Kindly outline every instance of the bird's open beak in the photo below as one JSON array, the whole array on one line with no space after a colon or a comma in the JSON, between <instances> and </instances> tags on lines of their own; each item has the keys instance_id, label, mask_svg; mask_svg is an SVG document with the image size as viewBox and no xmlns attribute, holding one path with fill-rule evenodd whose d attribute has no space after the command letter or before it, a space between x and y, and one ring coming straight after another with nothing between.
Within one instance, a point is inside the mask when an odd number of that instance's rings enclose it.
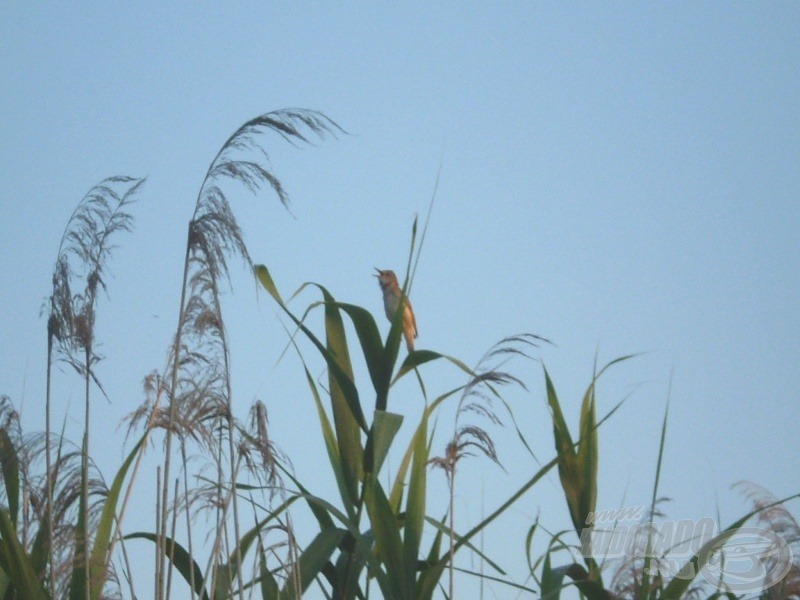
<instances>
[{"instance_id":1,"label":"bird's open beak","mask_svg":"<svg viewBox=\"0 0 800 600\"><path fill-rule=\"evenodd\" d=\"M375 266L375 270L379 273L376 275L377 274L373 274L373 276L378 277L380 277L381 273L382 273L381 270L376 267Z\"/></svg>"}]
</instances>

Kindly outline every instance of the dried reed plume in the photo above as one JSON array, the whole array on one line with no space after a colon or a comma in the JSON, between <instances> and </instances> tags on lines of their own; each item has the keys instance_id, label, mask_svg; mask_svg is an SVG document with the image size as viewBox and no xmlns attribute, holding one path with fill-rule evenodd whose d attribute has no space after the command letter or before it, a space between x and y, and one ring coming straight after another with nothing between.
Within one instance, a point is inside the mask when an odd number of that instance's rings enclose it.
<instances>
[{"instance_id":1,"label":"dried reed plume","mask_svg":"<svg viewBox=\"0 0 800 600\"><path fill-rule=\"evenodd\" d=\"M766 600L800 599L800 525L784 504L776 504L777 498L767 490L751 482L739 482L733 486L740 489L743 493L752 503L754 510L759 510L758 517L758 524L779 536L787 543L792 552L792 561L790 565L782 564L777 562L786 558L782 556L771 555L765 559L764 569L767 574L788 565L788 572L780 582L764 591L762 597Z\"/></svg>"},{"instance_id":2,"label":"dried reed plume","mask_svg":"<svg viewBox=\"0 0 800 600\"><path fill-rule=\"evenodd\" d=\"M9 513L16 522L18 538L29 555L49 546L50 570L56 598L68 598L74 562L83 560L83 556L76 556L75 538L78 533L80 504L83 494L83 455L80 449L62 438L58 438L56 457L51 457L50 470L46 469L47 434L23 434L18 414L8 397L0 395L0 462L17 470L20 482L21 501L15 494L9 495L9 489L4 485L0 491L0 504L8 507ZM99 473L90 462L86 489L90 500L88 504L88 526L91 531L96 529L108 490ZM105 590L101 598L118 597L117 587ZM109 579L116 584L116 576L111 565L107 565ZM48 492L52 497L48 505Z\"/></svg>"},{"instance_id":3,"label":"dried reed plume","mask_svg":"<svg viewBox=\"0 0 800 600\"><path fill-rule=\"evenodd\" d=\"M227 520L227 505L232 505L233 513L234 539L240 539L236 479L238 467L235 436L236 428L232 415L229 353L221 307L221 280L230 282L228 261L233 255L252 267L251 259L225 192L225 181L240 183L254 193L265 187L272 190L285 207L288 203L287 193L270 169L269 158L263 144L263 135L272 131L290 143L309 142L309 133L321 139L342 131L334 122L321 113L298 109L287 109L264 114L245 123L228 138L212 161L200 188L193 215L189 223L177 326L164 374L155 378L160 387L155 394L156 399L166 398L166 407L156 401L152 403L147 425L165 429L165 461L158 534L159 559L156 577L159 597L164 594L166 525L169 507L170 471L172 439L176 434L183 444L189 439L199 442L204 449L203 456L212 457L217 471L217 493L218 519L218 531L223 531ZM215 557L211 585L213 589L218 561ZM236 575L241 590L242 579L240 570ZM218 552L225 544L215 544ZM222 464L226 453L229 462ZM241 557L237 557L237 565L241 566Z\"/></svg>"},{"instance_id":4,"label":"dried reed plume","mask_svg":"<svg viewBox=\"0 0 800 600\"><path fill-rule=\"evenodd\" d=\"M449 527L450 556L448 568L449 572L449 597L454 598L454 565L455 543L454 513L455 481L458 461L468 456L483 455L502 468L492 437L484 428L473 424L461 425L462 419L471 414L489 421L490 424L502 426L501 421L494 409L494 401L502 402L513 421L513 413L510 407L502 398L496 388L511 384L527 389L522 381L513 375L500 369L510 359L517 356L530 358L525 351L530 348L538 348L541 343L549 343L548 340L532 334L522 334L505 338L493 346L479 361L473 372L473 376L464 388L457 407L453 436L446 446L444 456L430 458L429 463L443 470L447 477L449 492L449 507L448 511Z\"/></svg>"},{"instance_id":5,"label":"dried reed plume","mask_svg":"<svg viewBox=\"0 0 800 600\"><path fill-rule=\"evenodd\" d=\"M95 311L98 291L106 289L105 279L106 265L115 246L111 238L119 232L132 230L133 218L127 211L145 180L124 176L116 176L104 180L92 188L82 199L69 219L61 240L52 278L52 291L46 308L48 312L47 328L48 334L47 350L45 451L47 472L52 473L51 444L51 397L52 365L56 358L72 366L85 381L85 400L83 458L83 476L88 481L89 445L90 385L93 381L101 392L106 395L94 368L101 358L94 350ZM51 567L48 578L50 593L54 597L59 585L55 571L55 530L49 532L48 554ZM46 514L54 516L53 482L47 477L46 492ZM89 547L89 519L84 519L85 526L82 532L76 532L78 549ZM84 555L84 566L87 590L89 583L88 553L81 551ZM82 502L88 507L89 491L85 485ZM47 519L51 527L57 527L53 519Z\"/></svg>"}]
</instances>

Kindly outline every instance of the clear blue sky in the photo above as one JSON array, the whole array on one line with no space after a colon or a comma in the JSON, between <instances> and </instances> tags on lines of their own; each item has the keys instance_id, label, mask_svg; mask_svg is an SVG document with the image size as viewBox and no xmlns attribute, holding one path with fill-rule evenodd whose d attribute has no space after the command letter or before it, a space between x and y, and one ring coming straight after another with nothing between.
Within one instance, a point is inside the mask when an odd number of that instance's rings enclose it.
<instances>
[{"instance_id":1,"label":"clear blue sky","mask_svg":"<svg viewBox=\"0 0 800 600\"><path fill-rule=\"evenodd\" d=\"M45 322L40 316L63 226L86 190L105 177L120 174L149 178L134 210L137 230L123 238L110 266L109 297L101 299L98 336L107 359L98 367L113 404L94 403L99 468L110 478L123 455L122 432L113 427L142 400L141 379L162 364L176 317L186 227L204 173L222 143L244 120L284 106L321 109L352 135L298 149L274 139L268 144L274 170L292 196L292 219L270 195L233 194L235 210L255 261L267 263L285 294L307 280L322 282L340 299L383 313L372 267L403 268L414 214L424 214L441 164L436 204L412 296L420 330L419 347L450 353L472 364L502 336L529 330L558 344L541 352L573 427L596 352L601 362L629 352L647 353L615 370L598 391L601 413L633 391L622 410L601 431L599 508L646 504L651 493L660 425L672 377L670 419L661 492L675 500L664 509L674 519L721 516L726 524L749 509L730 483L752 479L780 497L800 491L800 456L796 450L800 351L800 5L793 3L704 3L670 4L418 3L401 8L352 4L195 5L183 10L153 3L130 6L3 3L0 7L0 315L0 390L22 406L25 426L43 429ZM268 404L274 439L308 480L324 455L299 363L291 356L274 367L286 341L274 307L263 293L257 298L248 272L236 267L225 306L233 348L235 403L242 419L255 397ZM477 491L485 487L486 508L494 507L535 467L508 430L495 432L508 475L477 459L463 467L461 525L467 529L481 514ZM518 581L524 579L522 533L536 514L555 531L569 524L555 475L525 498L486 542ZM540 364L515 364L531 393L511 393L518 420L540 459L553 453ZM80 382L67 372L59 378L57 420L67 418L67 435L78 441L82 419ZM414 418L422 403L411 386L401 389L390 408ZM427 376L438 392L463 382L451 369L435 367ZM432 515L446 510L440 485L429 500ZM148 482L140 484L141 505L150 503ZM439 421L443 439L452 417L446 412ZM141 528L153 527L145 508Z\"/></svg>"}]
</instances>

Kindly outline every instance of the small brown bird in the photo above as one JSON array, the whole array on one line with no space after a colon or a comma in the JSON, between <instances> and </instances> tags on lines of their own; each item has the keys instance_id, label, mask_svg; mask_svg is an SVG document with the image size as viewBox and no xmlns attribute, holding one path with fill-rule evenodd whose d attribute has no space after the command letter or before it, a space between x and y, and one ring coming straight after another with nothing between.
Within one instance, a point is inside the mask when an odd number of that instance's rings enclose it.
<instances>
[{"instance_id":1,"label":"small brown bird","mask_svg":"<svg viewBox=\"0 0 800 600\"><path fill-rule=\"evenodd\" d=\"M400 303L402 291L398 283L397 277L392 270L381 270L376 268L378 281L383 293L384 306L386 315L391 323ZM415 317L410 301L406 298L404 302L404 307L402 328L408 351L411 352L414 350L414 340L418 335Z\"/></svg>"}]
</instances>

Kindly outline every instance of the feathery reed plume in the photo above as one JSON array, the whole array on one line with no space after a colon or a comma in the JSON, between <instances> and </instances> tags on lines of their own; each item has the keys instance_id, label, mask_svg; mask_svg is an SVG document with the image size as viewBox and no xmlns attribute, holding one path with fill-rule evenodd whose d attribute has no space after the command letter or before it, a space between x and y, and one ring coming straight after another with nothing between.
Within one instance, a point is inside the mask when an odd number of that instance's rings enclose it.
<instances>
[{"instance_id":1,"label":"feathery reed plume","mask_svg":"<svg viewBox=\"0 0 800 600\"><path fill-rule=\"evenodd\" d=\"M513 375L500 369L507 361L516 356L530 358L524 351L529 348L538 348L540 343L549 341L533 334L522 334L505 338L496 344L481 358L473 371L474 375L466 385L459 400L455 420L453 436L446 446L444 456L430 458L429 463L445 471L449 490L449 507L448 511L450 552L449 567L449 597L454 598L454 565L455 543L454 512L455 480L458 462L468 456L483 455L502 468L492 437L485 429L476 425L462 425L461 421L467 414L473 414L489 421L490 424L502 426L502 422L493 407L495 399L502 401L509 413L514 418L510 408L503 400L495 387L512 384L527 389L522 381Z\"/></svg>"},{"instance_id":2,"label":"feathery reed plume","mask_svg":"<svg viewBox=\"0 0 800 600\"><path fill-rule=\"evenodd\" d=\"M287 503L286 490L280 472L285 469L291 469L291 461L275 444L269 434L269 430L267 410L262 401L258 400L251 406L249 429L241 431L242 439L239 445L239 451L244 460L248 473L258 481L262 489L268 490L268 499L270 503L278 494L283 504ZM278 557L277 548L286 546L287 550L287 559L278 559L281 569L285 571L287 580L293 580L295 592L299 598L302 587L300 580L299 550L296 540L291 515L287 508L285 517L276 514L278 525L267 529L285 533L285 541L276 542L267 548L271 555ZM259 541L262 553L264 551L263 538L259 533Z\"/></svg>"},{"instance_id":3,"label":"feathery reed plume","mask_svg":"<svg viewBox=\"0 0 800 600\"><path fill-rule=\"evenodd\" d=\"M641 519L635 540L636 546L629 549L624 557L614 566L612 579L609 585L609 591L617 598L638 598L645 594L654 594L665 585L661 572L668 572L662 564L663 557L657 556L647 556L653 553L652 540L658 536L658 525L654 520L667 518L667 513L659 507L671 501L669 497L660 497L655 500L652 509L648 509ZM687 590L685 597L689 600L702 597L701 588L696 585ZM648 577L645 577L645 569L649 569Z\"/></svg>"},{"instance_id":4,"label":"feathery reed plume","mask_svg":"<svg viewBox=\"0 0 800 600\"><path fill-rule=\"evenodd\" d=\"M50 469L46 468L47 436L40 433L24 434L19 421L19 416L8 396L0 396L0 439L0 458L3 466L13 464L18 473L20 483L18 494L9 494L9 489L4 485L0 491L0 504L7 506L18 529L18 537L29 555L39 552L48 545L53 562L41 568L48 570L36 574L43 578L48 577L55 590L55 597L64 598L69 597L70 581L74 562L83 560L83 556L76 556L77 547L74 543L83 491L83 456L80 449L59 437L57 455L50 460ZM91 471L87 488L90 499L87 521L91 530L96 529L108 489L92 464ZM117 592L109 588L101 598L114 597ZM116 582L113 567L109 565L109 580ZM52 500L48 506L48 492ZM15 516L21 510L21 519Z\"/></svg>"},{"instance_id":5,"label":"feathery reed plume","mask_svg":"<svg viewBox=\"0 0 800 600\"><path fill-rule=\"evenodd\" d=\"M762 596L765 600L794 599L800 598L800 525L784 504L776 504L777 498L766 489L751 482L742 481L732 486L739 489L751 502L754 510L761 510L758 514L758 524L780 536L792 550L791 557L791 563L785 576L781 581L764 591ZM777 563L781 560L785 560L785 556L771 555L764 558L764 571L770 574L788 565Z\"/></svg>"},{"instance_id":6,"label":"feathery reed plume","mask_svg":"<svg viewBox=\"0 0 800 600\"><path fill-rule=\"evenodd\" d=\"M52 279L52 291L48 304L48 346L53 345L60 358L70 365L82 376L89 375L102 391L102 386L92 367L101 359L92 352L97 292L106 290L105 274L107 262L116 246L111 239L115 233L132 230L133 219L128 210L145 180L124 176L116 176L104 180L92 188L79 203L70 218L62 236ZM82 283L83 291L77 294L73 291ZM86 354L89 350L88 365Z\"/></svg>"},{"instance_id":7,"label":"feathery reed plume","mask_svg":"<svg viewBox=\"0 0 800 600\"><path fill-rule=\"evenodd\" d=\"M288 204L288 195L270 169L269 157L261 141L263 134L273 132L292 143L309 141L308 132L322 138L343 131L322 113L298 109L287 109L264 114L245 123L228 138L212 161L200 188L192 218L189 225L176 333L170 349L165 376L161 379L168 402L166 415L165 457L158 550L157 589L163 595L165 558L165 525L167 521L172 436L177 433L200 439L211 446L214 433L219 437L215 444L219 473L219 489L222 494L222 437L227 438L228 468L231 481L234 535L239 540L237 496L235 492L236 460L233 418L231 408L229 356L220 303L220 279L229 279L228 257L237 255L251 268L252 262L225 192L224 181L229 180L240 183L253 193L265 186L274 191L283 206ZM243 587L240 569L237 576L240 591ZM237 567L241 567L241 557L237 557ZM155 422L163 426L163 420L159 418Z\"/></svg>"},{"instance_id":8,"label":"feathery reed plume","mask_svg":"<svg viewBox=\"0 0 800 600\"><path fill-rule=\"evenodd\" d=\"M105 396L105 392L93 368L101 357L94 352L95 307L98 291L106 291L105 276L106 264L115 246L111 237L118 232L132 230L133 218L127 211L145 179L118 176L105 179L91 189L80 202L71 216L63 233L53 273L47 325L46 426L45 438L47 471L51 472L50 423L52 367L54 355L73 367L85 381L84 443L86 455L84 459L84 476L88 482L90 386L92 380ZM48 515L53 508L52 485L48 477L46 500ZM88 527L78 533L79 546L88 547ZM53 562L54 532L50 532L48 549L51 566ZM48 578L51 595L55 596L55 580L52 574ZM88 490L84 490L84 506L88 506ZM88 590L88 563L84 562ZM81 283L83 292L74 293ZM88 518L83 521L88 526Z\"/></svg>"},{"instance_id":9,"label":"feathery reed plume","mask_svg":"<svg viewBox=\"0 0 800 600\"><path fill-rule=\"evenodd\" d=\"M269 426L267 410L263 402L257 400L250 409L250 421L248 430L242 431L242 439L239 449L244 459L247 471L269 490L270 500L274 497L276 493L283 493L285 489L280 472L279 465L291 467L290 459L275 445L269 434Z\"/></svg>"}]
</instances>

